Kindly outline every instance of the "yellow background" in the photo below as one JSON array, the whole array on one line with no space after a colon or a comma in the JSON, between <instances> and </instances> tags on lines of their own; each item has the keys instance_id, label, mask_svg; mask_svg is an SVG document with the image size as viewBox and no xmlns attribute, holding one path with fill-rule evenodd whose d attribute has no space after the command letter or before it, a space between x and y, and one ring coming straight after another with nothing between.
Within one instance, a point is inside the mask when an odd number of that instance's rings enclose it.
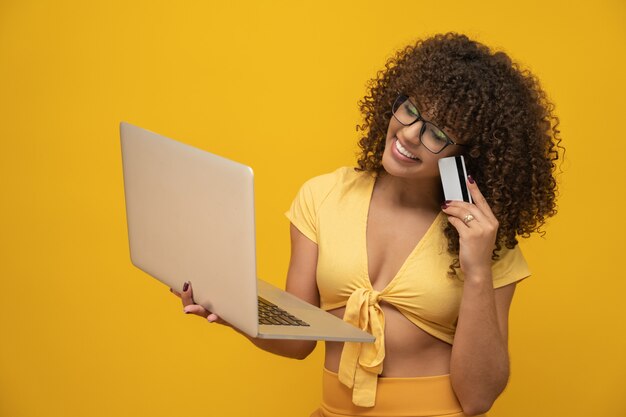
<instances>
[{"instance_id":1,"label":"yellow background","mask_svg":"<svg viewBox=\"0 0 626 417\"><path fill-rule=\"evenodd\" d=\"M293 361L262 352L232 331L183 314L179 302L163 286L130 265L127 243L118 125L121 119L254 166L256 172L259 276L283 286L288 259L288 223L283 214L303 180L355 162L356 124L360 121L356 103L371 78L394 50L427 34L458 30L505 51L537 74L556 105L567 152L560 181L559 215L548 223L545 238L535 237L522 243L534 275L518 287L511 314L512 380L489 416L626 416L625 390L626 365L624 244L625 138L623 133L626 56L626 7L624 1L569 2L356 1L244 2L190 1L0 1L0 281L0 417L79 416L305 416L319 404L322 345L305 361Z\"/></svg>"}]
</instances>

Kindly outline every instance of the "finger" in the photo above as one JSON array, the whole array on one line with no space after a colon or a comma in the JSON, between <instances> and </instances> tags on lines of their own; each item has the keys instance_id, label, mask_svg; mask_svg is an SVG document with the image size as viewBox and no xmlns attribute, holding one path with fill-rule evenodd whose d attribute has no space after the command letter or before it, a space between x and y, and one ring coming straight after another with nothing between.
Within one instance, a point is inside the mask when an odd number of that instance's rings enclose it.
<instances>
[{"instance_id":1,"label":"finger","mask_svg":"<svg viewBox=\"0 0 626 417\"><path fill-rule=\"evenodd\" d=\"M187 305L195 304L193 298L193 292L191 284L188 280L187 282L184 283L183 290L181 293L181 299L184 306L189 306Z\"/></svg>"},{"instance_id":2,"label":"finger","mask_svg":"<svg viewBox=\"0 0 626 417\"><path fill-rule=\"evenodd\" d=\"M475 181L471 176L468 176L467 185L473 200L476 206L478 207L488 216L495 218L491 209L488 203L480 191L478 186Z\"/></svg>"},{"instance_id":3,"label":"finger","mask_svg":"<svg viewBox=\"0 0 626 417\"><path fill-rule=\"evenodd\" d=\"M476 221L481 222L486 220L484 215L479 208L472 204L462 202L458 202L454 202L446 203L442 205L442 209L448 216L452 216L459 219L464 221L468 226L470 222ZM465 222L465 220L468 215L470 215L474 218L472 220Z\"/></svg>"},{"instance_id":4,"label":"finger","mask_svg":"<svg viewBox=\"0 0 626 417\"><path fill-rule=\"evenodd\" d=\"M469 231L469 226L464 222L460 219L452 216L448 216L448 222L458 231L460 239L461 238Z\"/></svg>"},{"instance_id":5,"label":"finger","mask_svg":"<svg viewBox=\"0 0 626 417\"><path fill-rule=\"evenodd\" d=\"M200 305L196 304L191 304L186 306L185 306L183 310L185 314L192 314L200 316L206 318L211 314L210 312Z\"/></svg>"},{"instance_id":6,"label":"finger","mask_svg":"<svg viewBox=\"0 0 626 417\"><path fill-rule=\"evenodd\" d=\"M232 325L221 318L215 314L214 313L210 313L207 318L207 322L208 321L211 323L215 323L227 326L232 327Z\"/></svg>"},{"instance_id":7,"label":"finger","mask_svg":"<svg viewBox=\"0 0 626 417\"><path fill-rule=\"evenodd\" d=\"M169 288L169 291L175 295L180 298L181 297L181 293L180 293L176 291L172 288Z\"/></svg>"}]
</instances>

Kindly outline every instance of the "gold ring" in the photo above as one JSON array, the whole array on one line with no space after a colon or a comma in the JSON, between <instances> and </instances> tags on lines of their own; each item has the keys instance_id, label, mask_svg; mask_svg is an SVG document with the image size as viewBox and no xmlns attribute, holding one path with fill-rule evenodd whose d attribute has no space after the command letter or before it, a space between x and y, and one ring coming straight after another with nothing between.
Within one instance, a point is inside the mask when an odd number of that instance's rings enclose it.
<instances>
[{"instance_id":1,"label":"gold ring","mask_svg":"<svg viewBox=\"0 0 626 417\"><path fill-rule=\"evenodd\" d=\"M474 216L471 214L467 214L462 220L466 225L473 220L474 220Z\"/></svg>"}]
</instances>

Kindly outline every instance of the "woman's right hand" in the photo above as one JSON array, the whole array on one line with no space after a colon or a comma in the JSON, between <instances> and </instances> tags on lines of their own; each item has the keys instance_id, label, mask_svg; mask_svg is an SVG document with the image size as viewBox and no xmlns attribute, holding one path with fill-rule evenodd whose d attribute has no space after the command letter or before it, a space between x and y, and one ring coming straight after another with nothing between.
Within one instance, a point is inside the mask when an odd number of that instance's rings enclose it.
<instances>
[{"instance_id":1,"label":"woman's right hand","mask_svg":"<svg viewBox=\"0 0 626 417\"><path fill-rule=\"evenodd\" d=\"M206 318L209 322L213 323L217 323L226 325L230 325L215 314L210 312L200 305L196 304L193 299L193 291L192 287L191 282L185 282L182 292L178 292L171 288L170 287L170 291L181 299L183 306L183 310L185 314L192 314Z\"/></svg>"},{"instance_id":2,"label":"woman's right hand","mask_svg":"<svg viewBox=\"0 0 626 417\"><path fill-rule=\"evenodd\" d=\"M305 236L292 223L291 227L292 251L287 281L287 291L312 304L319 306L319 296L315 279L315 275L317 260L317 245ZM180 293L170 288L171 292L182 299L184 313L193 314L206 318L209 322L222 324L230 327L245 337L258 348L282 356L297 359L303 359L311 353L316 345L316 341L305 340L266 339L258 338L248 335L199 305L194 302L191 283L187 282Z\"/></svg>"}]
</instances>

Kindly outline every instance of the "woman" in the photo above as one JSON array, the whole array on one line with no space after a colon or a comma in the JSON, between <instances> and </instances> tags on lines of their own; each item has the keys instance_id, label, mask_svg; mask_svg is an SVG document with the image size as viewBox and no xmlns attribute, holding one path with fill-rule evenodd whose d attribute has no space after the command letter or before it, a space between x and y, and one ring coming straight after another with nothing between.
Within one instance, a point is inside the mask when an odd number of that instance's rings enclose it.
<instances>
[{"instance_id":1,"label":"woman","mask_svg":"<svg viewBox=\"0 0 626 417\"><path fill-rule=\"evenodd\" d=\"M508 56L460 35L451 33L423 40L396 53L369 86L369 94L360 102L363 119L358 168L344 168L305 182L287 214L291 222L292 251L286 287L293 294L373 333L378 339L372 344L327 342L323 386L323 403L313 416L363 415L390 416L394 415L449 416L478 415L486 412L506 386L509 374L507 342L509 310L517 282L530 275L515 238L538 231L546 218L555 214L556 183L553 174L559 153L558 120L552 113L553 107L533 76L512 63ZM438 171L438 159L463 154L469 175L467 184L474 202L444 201ZM315 341L250 340L260 348L287 357L304 358L315 348ZM191 288L188 284L181 295L185 311L224 323L217 317L193 302Z\"/></svg>"}]
</instances>

